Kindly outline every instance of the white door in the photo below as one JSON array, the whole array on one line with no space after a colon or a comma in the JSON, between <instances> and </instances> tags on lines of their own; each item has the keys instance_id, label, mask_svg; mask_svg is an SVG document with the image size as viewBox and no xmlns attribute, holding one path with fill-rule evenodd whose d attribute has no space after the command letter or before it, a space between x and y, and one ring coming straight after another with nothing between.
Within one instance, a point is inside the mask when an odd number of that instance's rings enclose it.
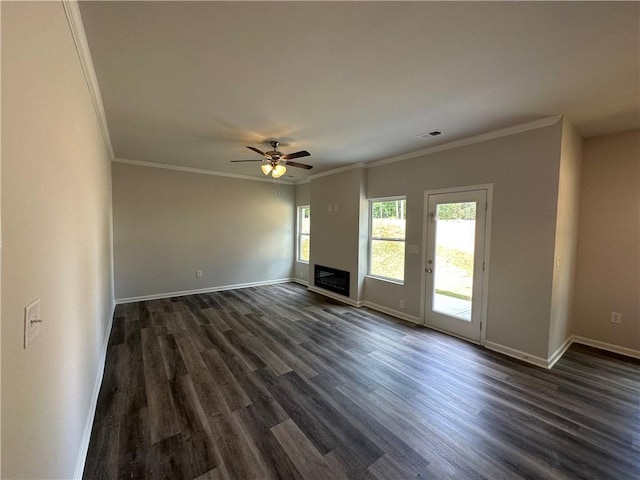
<instances>
[{"instance_id":1,"label":"white door","mask_svg":"<svg viewBox=\"0 0 640 480\"><path fill-rule=\"evenodd\" d=\"M426 201L427 209L425 284L426 290L425 321L426 325L480 343L482 310L487 200L487 190L479 189L452 193L428 194Z\"/></svg>"}]
</instances>

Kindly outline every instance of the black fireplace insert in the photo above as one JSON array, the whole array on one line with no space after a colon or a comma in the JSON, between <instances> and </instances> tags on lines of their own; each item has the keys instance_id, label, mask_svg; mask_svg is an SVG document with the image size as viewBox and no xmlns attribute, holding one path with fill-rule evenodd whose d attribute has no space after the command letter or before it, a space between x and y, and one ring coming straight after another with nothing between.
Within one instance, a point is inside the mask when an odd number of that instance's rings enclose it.
<instances>
[{"instance_id":1,"label":"black fireplace insert","mask_svg":"<svg viewBox=\"0 0 640 480\"><path fill-rule=\"evenodd\" d=\"M350 293L350 272L336 269L319 265L316 264L314 270L314 282L315 286L343 295L348 297Z\"/></svg>"}]
</instances>

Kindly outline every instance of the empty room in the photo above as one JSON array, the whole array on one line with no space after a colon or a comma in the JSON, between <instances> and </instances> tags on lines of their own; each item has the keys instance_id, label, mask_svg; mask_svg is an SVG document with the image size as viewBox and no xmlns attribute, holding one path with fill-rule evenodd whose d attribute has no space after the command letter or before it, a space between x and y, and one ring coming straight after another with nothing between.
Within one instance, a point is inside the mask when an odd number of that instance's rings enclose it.
<instances>
[{"instance_id":1,"label":"empty room","mask_svg":"<svg viewBox=\"0 0 640 480\"><path fill-rule=\"evenodd\" d=\"M537 2L1 1L0 294L0 478L15 479L527 479L640 479L640 2Z\"/></svg>"}]
</instances>

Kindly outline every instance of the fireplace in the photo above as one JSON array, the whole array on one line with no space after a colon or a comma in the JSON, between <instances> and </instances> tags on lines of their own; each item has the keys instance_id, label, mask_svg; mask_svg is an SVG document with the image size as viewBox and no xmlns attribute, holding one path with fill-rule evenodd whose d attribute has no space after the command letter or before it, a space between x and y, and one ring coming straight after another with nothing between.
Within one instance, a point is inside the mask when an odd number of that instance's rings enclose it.
<instances>
[{"instance_id":1,"label":"fireplace","mask_svg":"<svg viewBox=\"0 0 640 480\"><path fill-rule=\"evenodd\" d=\"M348 297L350 292L350 272L336 269L319 265L314 265L314 282L315 286L343 295Z\"/></svg>"}]
</instances>

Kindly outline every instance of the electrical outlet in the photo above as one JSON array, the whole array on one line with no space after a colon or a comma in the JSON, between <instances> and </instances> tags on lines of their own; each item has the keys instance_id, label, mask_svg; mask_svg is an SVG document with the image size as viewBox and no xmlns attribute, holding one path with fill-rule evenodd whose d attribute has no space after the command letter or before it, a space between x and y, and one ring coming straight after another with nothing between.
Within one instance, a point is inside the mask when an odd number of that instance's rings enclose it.
<instances>
[{"instance_id":1,"label":"electrical outlet","mask_svg":"<svg viewBox=\"0 0 640 480\"><path fill-rule=\"evenodd\" d=\"M201 270L197 270L196 273L196 277L198 278L202 278L203 276L203 271Z\"/></svg>"},{"instance_id":2,"label":"electrical outlet","mask_svg":"<svg viewBox=\"0 0 640 480\"><path fill-rule=\"evenodd\" d=\"M403 299L402 298L399 302L399 306L402 310L403 309L405 308L405 300Z\"/></svg>"},{"instance_id":3,"label":"electrical outlet","mask_svg":"<svg viewBox=\"0 0 640 480\"><path fill-rule=\"evenodd\" d=\"M40 299L38 298L31 303L25 308L24 329L24 347L26 350L27 347L40 333L42 322L40 315Z\"/></svg>"},{"instance_id":4,"label":"electrical outlet","mask_svg":"<svg viewBox=\"0 0 640 480\"><path fill-rule=\"evenodd\" d=\"M621 313L615 312L611 312L611 321L612 323L621 324L622 318L622 317Z\"/></svg>"}]
</instances>

